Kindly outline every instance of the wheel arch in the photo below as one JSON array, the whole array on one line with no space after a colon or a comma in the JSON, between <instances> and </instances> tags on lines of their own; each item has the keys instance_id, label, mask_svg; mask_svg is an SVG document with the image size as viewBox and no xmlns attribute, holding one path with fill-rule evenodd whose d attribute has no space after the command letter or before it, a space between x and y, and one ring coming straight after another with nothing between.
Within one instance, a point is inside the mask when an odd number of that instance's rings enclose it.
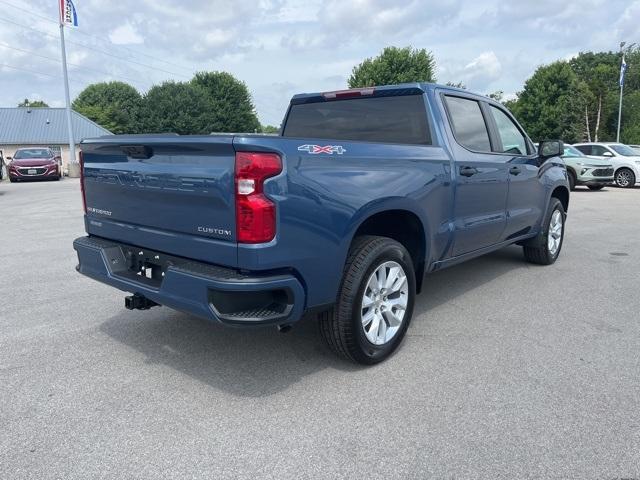
<instances>
[{"instance_id":1,"label":"wheel arch","mask_svg":"<svg viewBox=\"0 0 640 480\"><path fill-rule=\"evenodd\" d=\"M570 196L569 189L563 185L559 185L554 188L549 198L557 198L562 204L566 214L568 212Z\"/></svg>"},{"instance_id":2,"label":"wheel arch","mask_svg":"<svg viewBox=\"0 0 640 480\"><path fill-rule=\"evenodd\" d=\"M389 205L388 208L373 210L362 216L355 225L349 238L348 251L356 237L363 235L376 235L391 238L402 244L410 254L413 262L416 279L416 291L420 292L425 271L428 251L427 238L428 228L417 212L412 209Z\"/></svg>"}]
</instances>

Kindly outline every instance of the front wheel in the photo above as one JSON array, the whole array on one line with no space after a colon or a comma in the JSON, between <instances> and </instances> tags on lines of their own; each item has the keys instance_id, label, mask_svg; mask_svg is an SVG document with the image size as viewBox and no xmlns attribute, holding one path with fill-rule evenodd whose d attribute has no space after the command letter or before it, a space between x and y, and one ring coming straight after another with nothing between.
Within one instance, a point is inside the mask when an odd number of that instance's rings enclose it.
<instances>
[{"instance_id":1,"label":"front wheel","mask_svg":"<svg viewBox=\"0 0 640 480\"><path fill-rule=\"evenodd\" d=\"M634 172L630 169L626 168L621 168L616 172L615 181L618 186L624 188L631 188L635 186L636 180Z\"/></svg>"},{"instance_id":2,"label":"front wheel","mask_svg":"<svg viewBox=\"0 0 640 480\"><path fill-rule=\"evenodd\" d=\"M388 358L400 344L405 335L412 316L416 289L415 273L411 257L403 245L387 237L371 236L362 236L355 239L349 252L336 305L332 310L321 314L320 321L321 335L330 348L343 357L361 364L375 364Z\"/></svg>"},{"instance_id":3,"label":"front wheel","mask_svg":"<svg viewBox=\"0 0 640 480\"><path fill-rule=\"evenodd\" d=\"M542 233L539 235L528 244L523 247L525 259L529 262L541 265L549 265L555 263L560 253L563 244L566 215L563 205L557 198L553 197L551 200L548 211L545 217Z\"/></svg>"}]
</instances>

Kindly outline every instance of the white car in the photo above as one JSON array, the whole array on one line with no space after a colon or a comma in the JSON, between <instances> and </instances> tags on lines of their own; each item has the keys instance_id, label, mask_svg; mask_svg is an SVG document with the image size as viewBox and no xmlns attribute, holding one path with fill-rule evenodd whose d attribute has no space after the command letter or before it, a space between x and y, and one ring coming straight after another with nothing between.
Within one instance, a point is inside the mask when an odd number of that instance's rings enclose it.
<instances>
[{"instance_id":1,"label":"white car","mask_svg":"<svg viewBox=\"0 0 640 480\"><path fill-rule=\"evenodd\" d=\"M615 182L619 187L630 188L634 187L637 182L640 182L640 154L627 145L611 142L612 143L605 142L603 143L584 143L574 144L573 146L584 154L590 156L605 159L613 165L615 171L614 176Z\"/></svg>"}]
</instances>

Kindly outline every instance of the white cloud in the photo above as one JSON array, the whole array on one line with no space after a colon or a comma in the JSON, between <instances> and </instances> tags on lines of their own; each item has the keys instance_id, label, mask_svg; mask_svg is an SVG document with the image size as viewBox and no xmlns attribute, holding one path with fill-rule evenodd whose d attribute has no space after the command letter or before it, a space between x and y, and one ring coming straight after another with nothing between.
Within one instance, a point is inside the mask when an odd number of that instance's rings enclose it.
<instances>
[{"instance_id":1,"label":"white cloud","mask_svg":"<svg viewBox=\"0 0 640 480\"><path fill-rule=\"evenodd\" d=\"M622 41L626 41L629 43L635 40L640 42L640 1L636 0L629 4L629 5L615 24L615 30L618 38Z\"/></svg>"},{"instance_id":2,"label":"white cloud","mask_svg":"<svg viewBox=\"0 0 640 480\"><path fill-rule=\"evenodd\" d=\"M439 81L464 82L470 90L486 93L498 90L517 93L537 66L587 50L601 51L616 50L621 40L640 42L640 0L566 0L560 4L555 0L482 0L405 0L233 0L121 0L116 8L107 0L81 0L79 31L68 30L68 60L84 67L71 69L73 96L90 83L110 79L127 81L142 91L165 80L188 80L196 70L225 70L246 82L253 95L261 121L275 125L281 120L293 92L331 90L345 87L353 66L390 45L423 48L434 52ZM57 25L10 8L3 10L3 18L52 35L48 36L8 23L0 27L0 42L52 58L48 60L0 46L1 63L50 74L53 78L1 67L0 105L10 105L36 91L50 105L63 104L63 91L61 87ZM29 11L52 17L49 0L30 0Z\"/></svg>"},{"instance_id":3,"label":"white cloud","mask_svg":"<svg viewBox=\"0 0 640 480\"><path fill-rule=\"evenodd\" d=\"M144 39L130 23L126 22L113 30L109 35L111 42L117 45L136 44L140 44L144 43Z\"/></svg>"},{"instance_id":4,"label":"white cloud","mask_svg":"<svg viewBox=\"0 0 640 480\"><path fill-rule=\"evenodd\" d=\"M492 51L482 53L466 65L463 70L464 75L468 78L481 77L485 77L491 79L495 79L501 74L502 66L496 54Z\"/></svg>"}]
</instances>

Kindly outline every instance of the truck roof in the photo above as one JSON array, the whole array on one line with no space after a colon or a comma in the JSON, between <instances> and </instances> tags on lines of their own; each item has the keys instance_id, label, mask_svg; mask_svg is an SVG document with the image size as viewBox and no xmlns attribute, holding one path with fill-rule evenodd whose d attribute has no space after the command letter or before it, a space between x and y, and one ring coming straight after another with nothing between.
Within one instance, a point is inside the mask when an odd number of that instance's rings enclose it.
<instances>
[{"instance_id":1,"label":"truck roof","mask_svg":"<svg viewBox=\"0 0 640 480\"><path fill-rule=\"evenodd\" d=\"M425 82L413 82L401 84L375 86L334 91L303 93L294 95L291 100L291 104L311 103L331 99L338 97L353 98L361 96L396 96L418 94L425 93L430 90L439 89L448 90L461 93L468 95L479 95L467 90L452 86Z\"/></svg>"}]
</instances>

